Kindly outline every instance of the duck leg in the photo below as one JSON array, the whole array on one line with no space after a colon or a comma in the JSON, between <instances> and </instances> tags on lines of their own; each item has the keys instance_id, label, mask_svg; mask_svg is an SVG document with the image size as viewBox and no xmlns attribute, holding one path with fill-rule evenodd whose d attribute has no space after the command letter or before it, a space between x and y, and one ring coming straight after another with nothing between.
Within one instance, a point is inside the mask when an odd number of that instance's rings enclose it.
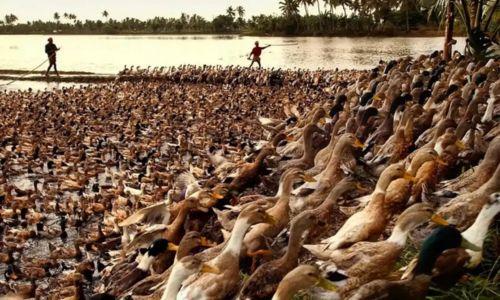
<instances>
[{"instance_id":1,"label":"duck leg","mask_svg":"<svg viewBox=\"0 0 500 300\"><path fill-rule=\"evenodd\" d=\"M267 256L272 255L273 252L271 250L265 249L262 249L254 251L248 252L247 251L247 255L252 258L251 271L253 273L255 271L258 257L261 256Z\"/></svg>"}]
</instances>

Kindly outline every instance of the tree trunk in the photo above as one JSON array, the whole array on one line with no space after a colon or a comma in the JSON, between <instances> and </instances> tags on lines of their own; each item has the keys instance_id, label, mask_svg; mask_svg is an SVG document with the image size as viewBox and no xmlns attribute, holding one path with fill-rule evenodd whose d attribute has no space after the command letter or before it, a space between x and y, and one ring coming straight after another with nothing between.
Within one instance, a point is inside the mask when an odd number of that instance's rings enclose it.
<instances>
[{"instance_id":1,"label":"tree trunk","mask_svg":"<svg viewBox=\"0 0 500 300\"><path fill-rule=\"evenodd\" d=\"M321 1L317 0L318 13L319 27L319 32L323 31L322 30L322 21L321 17L320 2Z\"/></svg>"},{"instance_id":2,"label":"tree trunk","mask_svg":"<svg viewBox=\"0 0 500 300\"><path fill-rule=\"evenodd\" d=\"M478 0L477 3L476 13L474 17L475 17L473 27L475 28L479 28L480 30L482 20L483 8L483 0Z\"/></svg>"},{"instance_id":3,"label":"tree trunk","mask_svg":"<svg viewBox=\"0 0 500 300\"><path fill-rule=\"evenodd\" d=\"M448 0L446 16L446 20L445 39L443 55L445 60L449 60L451 59L452 47L453 33L454 25L455 13L454 0Z\"/></svg>"},{"instance_id":4,"label":"tree trunk","mask_svg":"<svg viewBox=\"0 0 500 300\"><path fill-rule=\"evenodd\" d=\"M409 32L410 31L409 18L409 9L408 0L405 0L405 6L406 22L406 32Z\"/></svg>"},{"instance_id":5,"label":"tree trunk","mask_svg":"<svg viewBox=\"0 0 500 300\"><path fill-rule=\"evenodd\" d=\"M303 3L306 15L307 16L309 16L307 5L306 3Z\"/></svg>"},{"instance_id":6,"label":"tree trunk","mask_svg":"<svg viewBox=\"0 0 500 300\"><path fill-rule=\"evenodd\" d=\"M494 5L490 11L485 23L484 28L484 32L488 32L488 28L489 26L496 9L499 3L499 0L496 0Z\"/></svg>"}]
</instances>

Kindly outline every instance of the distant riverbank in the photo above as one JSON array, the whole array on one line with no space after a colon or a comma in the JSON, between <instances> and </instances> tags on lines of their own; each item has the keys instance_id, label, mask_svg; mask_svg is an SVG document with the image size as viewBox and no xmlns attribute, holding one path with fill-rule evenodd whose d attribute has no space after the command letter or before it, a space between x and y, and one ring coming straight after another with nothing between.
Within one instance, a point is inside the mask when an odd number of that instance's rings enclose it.
<instances>
[{"instance_id":1,"label":"distant riverbank","mask_svg":"<svg viewBox=\"0 0 500 300\"><path fill-rule=\"evenodd\" d=\"M276 45L264 50L262 57L263 66L271 68L307 69L314 70L319 68L328 69L368 69L382 60L387 60L396 57L426 54L438 49L442 49L443 37L284 37L262 36L220 35L59 35L54 37L55 44L62 49L57 55L59 71L82 71L103 74L117 74L125 65L144 68L165 67L184 65L234 65L247 66L251 63L247 59L255 41L259 40L262 45ZM30 70L44 61L47 57L43 50L47 36L43 35L0 35L0 65L2 69L19 70ZM458 38L458 44L453 48L463 52L466 39ZM42 65L38 71L42 71L48 65Z\"/></svg>"}]
</instances>

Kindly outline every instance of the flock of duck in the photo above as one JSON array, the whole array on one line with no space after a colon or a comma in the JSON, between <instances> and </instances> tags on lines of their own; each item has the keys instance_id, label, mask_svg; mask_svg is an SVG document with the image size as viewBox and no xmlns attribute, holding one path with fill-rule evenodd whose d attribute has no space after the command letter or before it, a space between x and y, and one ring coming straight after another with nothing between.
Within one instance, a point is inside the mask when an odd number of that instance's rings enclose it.
<instances>
[{"instance_id":1,"label":"flock of duck","mask_svg":"<svg viewBox=\"0 0 500 300\"><path fill-rule=\"evenodd\" d=\"M448 289L481 264L488 231L500 209L500 90L499 61L479 62L458 54L448 63L438 53L381 62L372 71L326 71L254 70L237 67L184 67L154 70L125 68L115 83L65 88L52 91L0 91L0 261L0 294L21 298L54 299L291 299L298 296L316 299L424 299L431 284ZM397 267L408 243L417 249L414 259L404 268Z\"/></svg>"}]
</instances>

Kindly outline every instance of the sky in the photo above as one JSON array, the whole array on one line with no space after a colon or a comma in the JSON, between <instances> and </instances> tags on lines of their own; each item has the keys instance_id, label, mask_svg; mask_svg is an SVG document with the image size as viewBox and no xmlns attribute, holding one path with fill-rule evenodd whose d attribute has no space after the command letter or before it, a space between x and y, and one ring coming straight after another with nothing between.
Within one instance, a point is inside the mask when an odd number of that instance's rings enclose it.
<instances>
[{"instance_id":1,"label":"sky","mask_svg":"<svg viewBox=\"0 0 500 300\"><path fill-rule=\"evenodd\" d=\"M224 13L227 7L231 5L234 7L240 5L244 7L246 11L246 17L261 14L279 14L279 0L0 0L0 16L2 19L5 14L14 14L19 18L19 22L23 22L35 20L52 20L54 12L57 12L61 15L66 12L75 14L79 20L91 19L95 20L101 18L102 11L107 10L111 18L120 20L126 17L133 17L144 20L155 16L174 17L178 17L183 12L190 14L195 13L211 20L216 15Z\"/></svg>"}]
</instances>

